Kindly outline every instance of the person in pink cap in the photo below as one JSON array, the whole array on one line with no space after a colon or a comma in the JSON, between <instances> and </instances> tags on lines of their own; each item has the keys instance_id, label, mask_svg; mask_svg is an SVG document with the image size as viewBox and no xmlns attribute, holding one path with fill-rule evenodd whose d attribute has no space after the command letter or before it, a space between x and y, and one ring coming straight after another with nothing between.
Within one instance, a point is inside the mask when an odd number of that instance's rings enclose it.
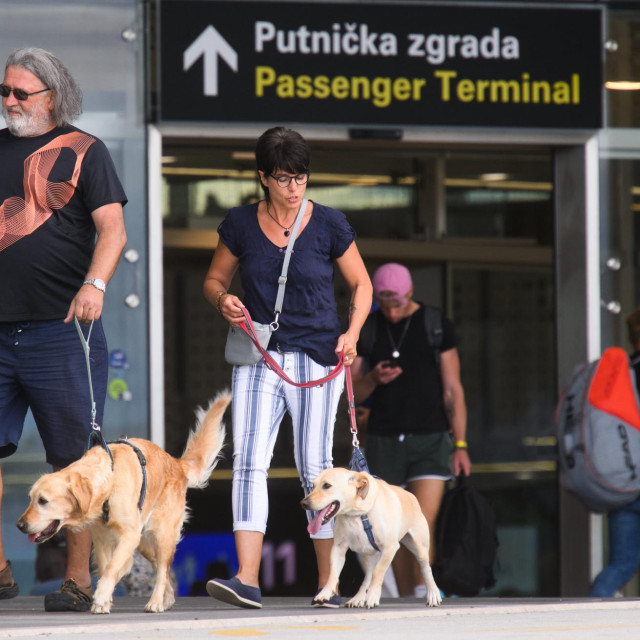
<instances>
[{"instance_id":1,"label":"person in pink cap","mask_svg":"<svg viewBox=\"0 0 640 640\"><path fill-rule=\"evenodd\" d=\"M372 279L374 298L379 308L370 314L361 332L357 347L358 354L351 369L356 403L367 403L370 409L367 425L366 455L371 472L392 484L404 487L416 495L432 532L431 563L436 555L433 534L446 483L453 475L470 474L471 466L466 439L467 415L454 324L438 309L413 300L413 281L408 269L399 263L387 263L378 268ZM400 596L421 595L424 589L417 564L402 547L392 564Z\"/></svg>"}]
</instances>

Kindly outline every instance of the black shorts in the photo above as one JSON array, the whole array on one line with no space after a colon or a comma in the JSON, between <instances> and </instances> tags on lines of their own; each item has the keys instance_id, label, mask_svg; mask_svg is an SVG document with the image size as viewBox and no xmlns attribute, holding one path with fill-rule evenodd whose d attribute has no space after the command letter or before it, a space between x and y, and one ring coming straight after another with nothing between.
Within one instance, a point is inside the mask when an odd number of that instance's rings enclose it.
<instances>
[{"instance_id":1,"label":"black shorts","mask_svg":"<svg viewBox=\"0 0 640 640\"><path fill-rule=\"evenodd\" d=\"M409 481L427 478L433 478L447 480L451 478L450 458L453 451L453 444L448 431L431 434L412 434L388 436L374 434L367 434L365 453L371 473L394 485L405 486Z\"/></svg>"},{"instance_id":2,"label":"black shorts","mask_svg":"<svg viewBox=\"0 0 640 640\"><path fill-rule=\"evenodd\" d=\"M45 449L47 462L55 466L64 467L81 457L87 448L88 438L92 430L91 415L91 398L87 366L82 345L74 323L65 323L61 320L21 322L0 322L0 458L8 457L16 451L23 429L25 417L30 407ZM101 321L93 323L90 336L90 355L92 382L96 406L96 422L101 425L106 395L108 371L108 352ZM86 339L88 328L83 325L82 330Z\"/></svg>"}]
</instances>

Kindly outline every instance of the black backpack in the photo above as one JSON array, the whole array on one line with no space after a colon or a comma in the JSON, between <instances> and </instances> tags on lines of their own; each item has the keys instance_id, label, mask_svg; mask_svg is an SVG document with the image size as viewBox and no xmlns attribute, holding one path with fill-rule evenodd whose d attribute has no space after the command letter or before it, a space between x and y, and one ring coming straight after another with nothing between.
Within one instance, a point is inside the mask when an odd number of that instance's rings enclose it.
<instances>
[{"instance_id":1,"label":"black backpack","mask_svg":"<svg viewBox=\"0 0 640 640\"><path fill-rule=\"evenodd\" d=\"M437 586L448 596L455 595L465 597L475 597L483 589L491 588L496 582L493 570L499 545L496 529L496 522L494 510L483 495L478 492L465 475L461 474L457 479L456 485L445 493L437 519L435 535L436 557L432 570Z\"/></svg>"}]
</instances>

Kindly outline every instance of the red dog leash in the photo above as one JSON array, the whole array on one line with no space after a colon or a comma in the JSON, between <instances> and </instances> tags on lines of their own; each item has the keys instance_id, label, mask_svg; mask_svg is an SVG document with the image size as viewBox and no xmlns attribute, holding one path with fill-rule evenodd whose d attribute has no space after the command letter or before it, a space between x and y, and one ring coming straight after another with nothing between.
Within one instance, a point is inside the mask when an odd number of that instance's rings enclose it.
<instances>
[{"instance_id":1,"label":"red dog leash","mask_svg":"<svg viewBox=\"0 0 640 640\"><path fill-rule=\"evenodd\" d=\"M350 421L350 429L352 436L352 445L355 449L359 449L359 441L357 437L357 429L355 405L353 385L350 367L346 367L346 381L348 405L348 410Z\"/></svg>"},{"instance_id":2,"label":"red dog leash","mask_svg":"<svg viewBox=\"0 0 640 640\"><path fill-rule=\"evenodd\" d=\"M304 383L297 383L291 380L262 347L256 335L249 312L243 307L243 312L245 319L240 325L264 358L265 366L273 371L285 381L297 387L304 388L315 386L320 386L336 377L345 368L348 403L348 410L350 421L350 429L352 436L353 453L349 466L350 470L370 472L363 453L359 447L356 418L353 385L350 367L344 367L344 350L340 351L338 364L325 378ZM368 516L366 514L361 516L364 530L371 545L377 551L381 551L376 543Z\"/></svg>"},{"instance_id":3,"label":"red dog leash","mask_svg":"<svg viewBox=\"0 0 640 640\"><path fill-rule=\"evenodd\" d=\"M321 386L335 378L340 374L344 366L344 350L339 353L339 362L327 376L321 379L301 383L291 380L281 368L262 346L257 338L250 315L245 306L242 310L245 320L239 325L245 332L263 357L265 366L275 373L286 382L296 387L303 388L307 388L315 386Z\"/></svg>"}]
</instances>

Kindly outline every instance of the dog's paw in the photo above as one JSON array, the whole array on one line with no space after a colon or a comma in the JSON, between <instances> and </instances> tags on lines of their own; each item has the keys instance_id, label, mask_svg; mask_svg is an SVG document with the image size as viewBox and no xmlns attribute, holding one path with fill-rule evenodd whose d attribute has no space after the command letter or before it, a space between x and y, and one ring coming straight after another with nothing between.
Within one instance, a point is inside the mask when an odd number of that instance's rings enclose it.
<instances>
[{"instance_id":1,"label":"dog's paw","mask_svg":"<svg viewBox=\"0 0 640 640\"><path fill-rule=\"evenodd\" d=\"M111 602L108 602L101 604L94 602L91 609L91 614L110 614Z\"/></svg>"},{"instance_id":2,"label":"dog's paw","mask_svg":"<svg viewBox=\"0 0 640 640\"><path fill-rule=\"evenodd\" d=\"M161 603L149 601L145 606L144 611L150 613L160 613L165 611L165 606Z\"/></svg>"},{"instance_id":3,"label":"dog's paw","mask_svg":"<svg viewBox=\"0 0 640 640\"><path fill-rule=\"evenodd\" d=\"M374 608L379 606L380 604L381 589L374 586L370 586L368 590L365 602L365 606L368 608Z\"/></svg>"},{"instance_id":4,"label":"dog's paw","mask_svg":"<svg viewBox=\"0 0 640 640\"><path fill-rule=\"evenodd\" d=\"M313 600L323 602L330 600L334 593L330 588L325 587L317 593Z\"/></svg>"},{"instance_id":5,"label":"dog's paw","mask_svg":"<svg viewBox=\"0 0 640 640\"><path fill-rule=\"evenodd\" d=\"M439 606L442 602L442 600L439 589L432 589L427 591L427 601L426 606L430 607L434 607Z\"/></svg>"},{"instance_id":6,"label":"dog's paw","mask_svg":"<svg viewBox=\"0 0 640 640\"><path fill-rule=\"evenodd\" d=\"M110 610L113 603L113 588L108 580L101 578L98 582L98 584L93 596L92 613L101 614L106 614L110 613Z\"/></svg>"},{"instance_id":7,"label":"dog's paw","mask_svg":"<svg viewBox=\"0 0 640 640\"><path fill-rule=\"evenodd\" d=\"M365 601L363 600L357 600L353 598L347 602L345 606L348 608L360 608L364 607Z\"/></svg>"},{"instance_id":8,"label":"dog's paw","mask_svg":"<svg viewBox=\"0 0 640 640\"><path fill-rule=\"evenodd\" d=\"M350 599L346 604L346 607L351 608L362 608L365 606L366 598L366 592L362 594L358 592L355 596Z\"/></svg>"},{"instance_id":9,"label":"dog's paw","mask_svg":"<svg viewBox=\"0 0 640 640\"><path fill-rule=\"evenodd\" d=\"M169 595L165 595L163 603L164 609L166 611L172 608L175 603L175 598L173 595L167 596Z\"/></svg>"}]
</instances>

